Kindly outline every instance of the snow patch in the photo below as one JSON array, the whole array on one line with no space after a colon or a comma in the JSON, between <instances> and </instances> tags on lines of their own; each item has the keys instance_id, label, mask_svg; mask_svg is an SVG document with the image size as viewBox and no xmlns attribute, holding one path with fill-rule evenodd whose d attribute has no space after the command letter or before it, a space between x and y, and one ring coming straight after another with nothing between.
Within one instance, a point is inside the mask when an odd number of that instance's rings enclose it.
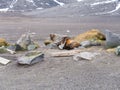
<instances>
[{"instance_id":1,"label":"snow patch","mask_svg":"<svg viewBox=\"0 0 120 90\"><path fill-rule=\"evenodd\" d=\"M7 12L9 8L2 8L1 10L0 8L0 12Z\"/></svg>"},{"instance_id":2,"label":"snow patch","mask_svg":"<svg viewBox=\"0 0 120 90\"><path fill-rule=\"evenodd\" d=\"M82 0L76 0L79 2L84 1Z\"/></svg>"},{"instance_id":3,"label":"snow patch","mask_svg":"<svg viewBox=\"0 0 120 90\"><path fill-rule=\"evenodd\" d=\"M109 12L106 13L112 13L120 9L120 2L119 2L114 10L113 10Z\"/></svg>"},{"instance_id":4,"label":"snow patch","mask_svg":"<svg viewBox=\"0 0 120 90\"><path fill-rule=\"evenodd\" d=\"M32 0L26 0L26 1L31 3L35 6L36 6L35 2Z\"/></svg>"},{"instance_id":5,"label":"snow patch","mask_svg":"<svg viewBox=\"0 0 120 90\"><path fill-rule=\"evenodd\" d=\"M114 2L116 2L116 0L106 0L108 1L99 2L91 4L91 6L93 6L101 4L106 4Z\"/></svg>"},{"instance_id":6,"label":"snow patch","mask_svg":"<svg viewBox=\"0 0 120 90\"><path fill-rule=\"evenodd\" d=\"M13 8L14 4L19 0L13 0L11 4L10 3L10 8Z\"/></svg>"},{"instance_id":7,"label":"snow patch","mask_svg":"<svg viewBox=\"0 0 120 90\"><path fill-rule=\"evenodd\" d=\"M61 6L64 6L65 4L56 0L53 1L55 2Z\"/></svg>"},{"instance_id":8,"label":"snow patch","mask_svg":"<svg viewBox=\"0 0 120 90\"><path fill-rule=\"evenodd\" d=\"M37 10L40 10L44 8L42 8L37 8Z\"/></svg>"},{"instance_id":9,"label":"snow patch","mask_svg":"<svg viewBox=\"0 0 120 90\"><path fill-rule=\"evenodd\" d=\"M46 5L51 5L48 3L46 3Z\"/></svg>"},{"instance_id":10,"label":"snow patch","mask_svg":"<svg viewBox=\"0 0 120 90\"><path fill-rule=\"evenodd\" d=\"M32 0L25 0L32 3L34 3L34 1Z\"/></svg>"}]
</instances>

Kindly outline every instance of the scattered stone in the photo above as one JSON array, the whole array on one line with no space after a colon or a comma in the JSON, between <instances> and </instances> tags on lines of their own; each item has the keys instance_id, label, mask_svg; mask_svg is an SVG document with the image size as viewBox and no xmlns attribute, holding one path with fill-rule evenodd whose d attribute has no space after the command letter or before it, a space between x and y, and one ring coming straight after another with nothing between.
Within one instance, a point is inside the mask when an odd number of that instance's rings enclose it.
<instances>
[{"instance_id":1,"label":"scattered stone","mask_svg":"<svg viewBox=\"0 0 120 90\"><path fill-rule=\"evenodd\" d=\"M29 52L31 53L27 53L26 55L19 58L18 59L18 64L21 64L26 65L24 64L29 65L30 65L40 62L44 60L44 54L41 52Z\"/></svg>"},{"instance_id":2,"label":"scattered stone","mask_svg":"<svg viewBox=\"0 0 120 90\"><path fill-rule=\"evenodd\" d=\"M120 46L118 46L115 50L116 55L118 55L119 57L120 53Z\"/></svg>"},{"instance_id":3,"label":"scattered stone","mask_svg":"<svg viewBox=\"0 0 120 90\"><path fill-rule=\"evenodd\" d=\"M0 53L5 53L9 52L11 54L15 54L16 52L5 47L5 46L1 46L3 47L0 47Z\"/></svg>"},{"instance_id":4,"label":"scattered stone","mask_svg":"<svg viewBox=\"0 0 120 90\"><path fill-rule=\"evenodd\" d=\"M120 35L115 33L110 32L112 31L106 30L106 48L112 48L116 47L120 45Z\"/></svg>"},{"instance_id":5,"label":"scattered stone","mask_svg":"<svg viewBox=\"0 0 120 90\"><path fill-rule=\"evenodd\" d=\"M27 50L32 51L30 50L34 50L38 47L34 44L32 45L28 45Z\"/></svg>"},{"instance_id":6,"label":"scattered stone","mask_svg":"<svg viewBox=\"0 0 120 90\"><path fill-rule=\"evenodd\" d=\"M11 61L2 57L0 57L0 64L5 65L6 65Z\"/></svg>"},{"instance_id":7,"label":"scattered stone","mask_svg":"<svg viewBox=\"0 0 120 90\"><path fill-rule=\"evenodd\" d=\"M52 43L48 45L47 44L46 48L53 49L58 49L58 46L54 43Z\"/></svg>"},{"instance_id":8,"label":"scattered stone","mask_svg":"<svg viewBox=\"0 0 120 90\"><path fill-rule=\"evenodd\" d=\"M22 48L24 49L22 50L29 50L27 49L33 50L39 47L39 45L32 40L30 36L32 34L30 33L26 33L28 34L23 34L18 40L16 43L18 45Z\"/></svg>"},{"instance_id":9,"label":"scattered stone","mask_svg":"<svg viewBox=\"0 0 120 90\"><path fill-rule=\"evenodd\" d=\"M6 53L7 52L4 46L1 46L0 49L0 53Z\"/></svg>"},{"instance_id":10,"label":"scattered stone","mask_svg":"<svg viewBox=\"0 0 120 90\"><path fill-rule=\"evenodd\" d=\"M11 45L7 47L9 49L13 51L22 51L23 49L20 45L16 44L12 45Z\"/></svg>"},{"instance_id":11,"label":"scattered stone","mask_svg":"<svg viewBox=\"0 0 120 90\"><path fill-rule=\"evenodd\" d=\"M97 56L98 55L100 55L100 53L96 53L88 52L80 52L80 53L73 56L73 60L77 61L82 60L91 60Z\"/></svg>"},{"instance_id":12,"label":"scattered stone","mask_svg":"<svg viewBox=\"0 0 120 90\"><path fill-rule=\"evenodd\" d=\"M88 41L84 41L79 44L83 47L90 47L91 45L91 41L87 40Z\"/></svg>"},{"instance_id":13,"label":"scattered stone","mask_svg":"<svg viewBox=\"0 0 120 90\"><path fill-rule=\"evenodd\" d=\"M103 41L97 40L87 40L80 43L81 46L86 48L92 46L101 46L103 43Z\"/></svg>"}]
</instances>

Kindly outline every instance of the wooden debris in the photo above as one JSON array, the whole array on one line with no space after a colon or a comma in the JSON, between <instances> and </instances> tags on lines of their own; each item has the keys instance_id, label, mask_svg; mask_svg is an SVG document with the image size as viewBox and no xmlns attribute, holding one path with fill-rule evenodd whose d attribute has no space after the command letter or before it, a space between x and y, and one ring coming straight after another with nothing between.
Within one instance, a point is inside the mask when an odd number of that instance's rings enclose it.
<instances>
[{"instance_id":1,"label":"wooden debris","mask_svg":"<svg viewBox=\"0 0 120 90\"><path fill-rule=\"evenodd\" d=\"M7 51L11 54L16 54L16 52L7 48L6 47L6 51Z\"/></svg>"},{"instance_id":2,"label":"wooden debris","mask_svg":"<svg viewBox=\"0 0 120 90\"><path fill-rule=\"evenodd\" d=\"M76 54L82 52L80 51L84 51L82 50L78 49L80 50L69 50L65 51L67 50L62 51L50 52L50 55L54 57L67 57L72 56Z\"/></svg>"},{"instance_id":3,"label":"wooden debris","mask_svg":"<svg viewBox=\"0 0 120 90\"><path fill-rule=\"evenodd\" d=\"M0 47L0 53L4 53L9 52L11 54L16 54L16 52L5 47L5 46L1 46L3 47Z\"/></svg>"}]
</instances>

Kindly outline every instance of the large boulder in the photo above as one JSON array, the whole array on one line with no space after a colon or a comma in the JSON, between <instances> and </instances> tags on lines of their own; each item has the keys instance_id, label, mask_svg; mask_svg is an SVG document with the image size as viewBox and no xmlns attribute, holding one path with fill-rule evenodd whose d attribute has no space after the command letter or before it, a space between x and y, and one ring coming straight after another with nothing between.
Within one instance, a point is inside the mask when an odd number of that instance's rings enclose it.
<instances>
[{"instance_id":1,"label":"large boulder","mask_svg":"<svg viewBox=\"0 0 120 90\"><path fill-rule=\"evenodd\" d=\"M36 43L36 42L32 40L30 35L32 34L28 33L27 34L23 34L18 40L16 43L16 45L18 45L24 50L33 50L39 47L38 43Z\"/></svg>"},{"instance_id":2,"label":"large boulder","mask_svg":"<svg viewBox=\"0 0 120 90\"><path fill-rule=\"evenodd\" d=\"M120 34L117 34L112 32L108 30L106 30L106 48L113 48L119 46L120 46Z\"/></svg>"}]
</instances>

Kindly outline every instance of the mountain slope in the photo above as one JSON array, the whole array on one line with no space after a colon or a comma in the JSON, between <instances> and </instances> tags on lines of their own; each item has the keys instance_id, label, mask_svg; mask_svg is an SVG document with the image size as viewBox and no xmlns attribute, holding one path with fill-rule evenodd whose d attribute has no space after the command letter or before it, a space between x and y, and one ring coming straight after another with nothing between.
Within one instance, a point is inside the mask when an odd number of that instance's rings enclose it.
<instances>
[{"instance_id":1,"label":"mountain slope","mask_svg":"<svg viewBox=\"0 0 120 90\"><path fill-rule=\"evenodd\" d=\"M31 16L44 17L54 17L63 16L72 17L77 16L94 15L120 15L120 0L0 0L0 11L3 12L20 12L21 14L21 11L23 15Z\"/></svg>"},{"instance_id":2,"label":"mountain slope","mask_svg":"<svg viewBox=\"0 0 120 90\"><path fill-rule=\"evenodd\" d=\"M78 2L75 0L0 0L0 11L29 11L37 9L42 9L54 7L59 5L62 6L69 3Z\"/></svg>"},{"instance_id":3,"label":"mountain slope","mask_svg":"<svg viewBox=\"0 0 120 90\"><path fill-rule=\"evenodd\" d=\"M93 15L120 15L120 1L118 0L93 0L91 3L91 0L83 0L83 1L72 3L66 5L62 7L60 7L60 6L48 9L43 10L39 10L33 11L29 13L24 13L24 15L28 15L40 17L52 17L65 16L69 17L78 16Z\"/></svg>"}]
</instances>

